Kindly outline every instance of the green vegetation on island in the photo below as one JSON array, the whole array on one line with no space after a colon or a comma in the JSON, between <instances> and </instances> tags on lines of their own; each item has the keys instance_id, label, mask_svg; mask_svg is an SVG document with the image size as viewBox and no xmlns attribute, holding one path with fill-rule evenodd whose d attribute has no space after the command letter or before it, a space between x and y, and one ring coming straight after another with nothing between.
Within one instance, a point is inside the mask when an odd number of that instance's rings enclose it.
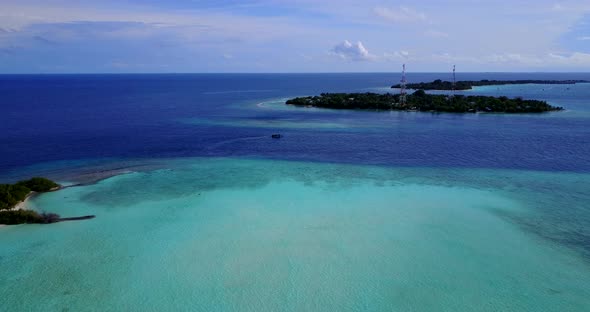
<instances>
[{"instance_id":1,"label":"green vegetation on island","mask_svg":"<svg viewBox=\"0 0 590 312\"><path fill-rule=\"evenodd\" d=\"M420 90L418 89L427 90L469 90L477 86L501 85L524 84L567 84L586 83L590 82L585 80L491 80L469 81L457 81L453 89L453 83L449 81L443 81L439 79L431 82L410 83L405 86L410 89ZM391 88L401 88L400 84L395 85Z\"/></svg>"},{"instance_id":2,"label":"green vegetation on island","mask_svg":"<svg viewBox=\"0 0 590 312\"><path fill-rule=\"evenodd\" d=\"M561 110L564 108L549 105L546 101L532 100L526 100L519 98L512 99L504 96L499 97L485 96L471 96L457 95L453 96L428 94L423 90L418 90L407 96L405 105L400 102L400 94L354 93L324 93L318 96L299 97L285 101L287 105L304 106L335 109L360 109L383 110L408 110L438 112L471 113L481 112L500 113L536 113Z\"/></svg>"},{"instance_id":3,"label":"green vegetation on island","mask_svg":"<svg viewBox=\"0 0 590 312\"><path fill-rule=\"evenodd\" d=\"M60 216L56 214L52 213L37 213L36 211L28 210L7 210L5 211L0 211L0 224L11 225L27 223L32 224L44 224L53 223L61 221Z\"/></svg>"},{"instance_id":4,"label":"green vegetation on island","mask_svg":"<svg viewBox=\"0 0 590 312\"><path fill-rule=\"evenodd\" d=\"M0 184L0 210L11 209L20 202L24 201L31 192L38 192L38 193L51 191L59 188L58 184L48 179L39 177L35 177L28 180L21 181L14 184Z\"/></svg>"},{"instance_id":5,"label":"green vegetation on island","mask_svg":"<svg viewBox=\"0 0 590 312\"><path fill-rule=\"evenodd\" d=\"M17 183L17 185L21 185L26 187L32 191L35 192L46 192L58 189L60 185L48 179L40 177L35 177L28 180L22 181Z\"/></svg>"},{"instance_id":6,"label":"green vegetation on island","mask_svg":"<svg viewBox=\"0 0 590 312\"><path fill-rule=\"evenodd\" d=\"M94 218L94 215L89 215L77 217L61 218L58 214L52 213L40 213L30 210L22 209L16 206L26 200L29 195L36 193L40 193L58 190L60 185L48 179L39 177L38 177L12 184L0 184L0 224L6 225L10 225L28 223L46 224L67 221L85 220Z\"/></svg>"},{"instance_id":7,"label":"green vegetation on island","mask_svg":"<svg viewBox=\"0 0 590 312\"><path fill-rule=\"evenodd\" d=\"M27 187L17 184L12 185L8 184L0 184L0 210L11 209L20 202L24 200L31 191Z\"/></svg>"},{"instance_id":8,"label":"green vegetation on island","mask_svg":"<svg viewBox=\"0 0 590 312\"><path fill-rule=\"evenodd\" d=\"M61 187L56 183L46 178L36 177L31 179L12 184L0 184L0 224L42 223L51 223L59 221L59 216L55 214L45 213L40 214L34 211L21 209L14 209L16 205L24 201L28 196L34 192L40 193L55 190Z\"/></svg>"}]
</instances>

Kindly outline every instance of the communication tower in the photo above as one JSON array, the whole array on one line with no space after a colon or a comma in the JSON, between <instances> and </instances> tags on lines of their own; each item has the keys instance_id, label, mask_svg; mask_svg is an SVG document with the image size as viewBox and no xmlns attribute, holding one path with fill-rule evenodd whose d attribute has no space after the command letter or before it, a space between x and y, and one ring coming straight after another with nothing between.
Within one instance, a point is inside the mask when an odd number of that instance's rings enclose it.
<instances>
[{"instance_id":1,"label":"communication tower","mask_svg":"<svg viewBox=\"0 0 590 312\"><path fill-rule=\"evenodd\" d=\"M400 106L405 106L406 104L406 98L407 92L406 88L407 83L406 76L406 69L405 64L403 64L402 71L402 76L400 86Z\"/></svg>"},{"instance_id":2,"label":"communication tower","mask_svg":"<svg viewBox=\"0 0 590 312\"><path fill-rule=\"evenodd\" d=\"M452 96L456 95L455 94L456 86L456 65L453 65L453 79L452 92Z\"/></svg>"}]
</instances>

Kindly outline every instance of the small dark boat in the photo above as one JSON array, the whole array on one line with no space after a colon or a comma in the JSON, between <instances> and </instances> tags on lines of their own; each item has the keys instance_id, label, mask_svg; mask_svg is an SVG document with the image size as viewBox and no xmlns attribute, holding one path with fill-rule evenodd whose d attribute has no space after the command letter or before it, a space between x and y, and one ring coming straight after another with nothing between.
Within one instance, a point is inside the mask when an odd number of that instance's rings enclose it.
<instances>
[{"instance_id":1,"label":"small dark boat","mask_svg":"<svg viewBox=\"0 0 590 312\"><path fill-rule=\"evenodd\" d=\"M273 134L270 136L274 139L278 139L282 138L282 135L280 134Z\"/></svg>"}]
</instances>

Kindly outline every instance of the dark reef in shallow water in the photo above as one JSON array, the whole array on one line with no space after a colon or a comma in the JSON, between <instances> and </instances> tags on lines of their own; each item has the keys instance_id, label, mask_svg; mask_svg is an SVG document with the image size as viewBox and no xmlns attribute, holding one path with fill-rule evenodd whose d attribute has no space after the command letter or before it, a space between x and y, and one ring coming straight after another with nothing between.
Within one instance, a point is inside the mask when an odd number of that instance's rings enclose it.
<instances>
[{"instance_id":1,"label":"dark reef in shallow water","mask_svg":"<svg viewBox=\"0 0 590 312\"><path fill-rule=\"evenodd\" d=\"M470 113L482 112L499 113L536 113L563 110L563 108L549 105L546 101L532 100L525 100L521 98L516 98L484 96L470 96L458 95L452 96L427 94L422 90L418 90L411 95L407 95L406 102L402 103L399 94L353 93L324 93L319 96L299 97L285 101L287 105L304 106L337 109L362 109L385 110L405 110L439 112Z\"/></svg>"},{"instance_id":2,"label":"dark reef in shallow water","mask_svg":"<svg viewBox=\"0 0 590 312\"><path fill-rule=\"evenodd\" d=\"M52 213L37 213L36 211L28 210L20 209L22 210L8 210L0 211L0 224L8 225L25 224L48 224L60 222L69 221L86 220L95 218L95 216L91 215L76 217L61 218L58 214Z\"/></svg>"}]
</instances>

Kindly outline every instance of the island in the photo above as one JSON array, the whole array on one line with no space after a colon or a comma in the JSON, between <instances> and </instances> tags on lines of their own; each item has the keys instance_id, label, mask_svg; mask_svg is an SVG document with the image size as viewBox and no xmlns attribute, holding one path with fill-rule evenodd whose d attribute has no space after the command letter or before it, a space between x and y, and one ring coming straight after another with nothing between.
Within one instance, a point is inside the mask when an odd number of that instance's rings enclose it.
<instances>
[{"instance_id":1,"label":"island","mask_svg":"<svg viewBox=\"0 0 590 312\"><path fill-rule=\"evenodd\" d=\"M434 112L473 113L481 112L494 113L537 113L563 110L563 108L550 105L545 101L516 98L485 96L470 96L458 95L452 96L444 95L428 94L423 90L417 90L412 94L406 96L406 103L400 101L401 94L355 93L323 93L319 96L297 97L286 101L287 105L336 109L398 110Z\"/></svg>"},{"instance_id":2,"label":"island","mask_svg":"<svg viewBox=\"0 0 590 312\"><path fill-rule=\"evenodd\" d=\"M39 193L49 192L59 190L62 186L48 179L40 177L35 177L30 179L13 184L0 184L0 224L7 225L30 223L44 224L76 220L82 220L94 218L94 216L86 216L66 218L62 218L58 215L53 213L39 213L35 211L26 209L24 204L29 197Z\"/></svg>"},{"instance_id":3,"label":"island","mask_svg":"<svg viewBox=\"0 0 590 312\"><path fill-rule=\"evenodd\" d=\"M469 90L477 86L503 85L526 84L550 84L554 85L563 84L589 83L590 81L584 80L491 80L469 81L457 81L453 88L453 82L437 79L431 82L410 83L406 85L407 88L417 90L421 89L424 90ZM391 87L392 88L401 88L400 83Z\"/></svg>"}]
</instances>

